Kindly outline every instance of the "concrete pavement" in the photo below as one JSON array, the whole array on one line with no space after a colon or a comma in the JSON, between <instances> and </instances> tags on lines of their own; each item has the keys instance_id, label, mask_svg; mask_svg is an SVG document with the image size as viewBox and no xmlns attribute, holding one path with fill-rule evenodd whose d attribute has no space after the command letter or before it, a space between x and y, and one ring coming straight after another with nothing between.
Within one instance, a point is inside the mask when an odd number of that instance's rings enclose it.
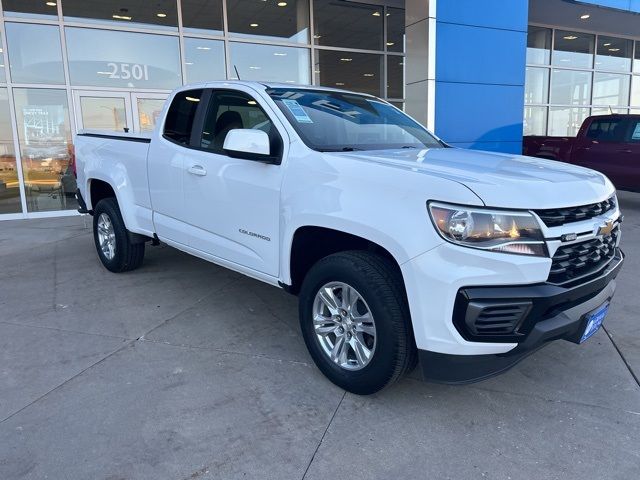
<instances>
[{"instance_id":1,"label":"concrete pavement","mask_svg":"<svg viewBox=\"0 0 640 480\"><path fill-rule=\"evenodd\" d=\"M277 289L165 247L149 248L142 269L117 276L102 268L95 253L90 231L80 217L45 220L0 222L0 479L299 479L478 478L505 479L631 479L640 472L640 317L640 296L636 291L640 278L640 194L619 194L625 218L623 247L628 257L605 328L582 346L558 341L533 355L504 375L471 386L455 387L422 383L413 375L375 396L360 397L345 393L322 377L311 361L298 331L296 299Z\"/></svg>"}]
</instances>

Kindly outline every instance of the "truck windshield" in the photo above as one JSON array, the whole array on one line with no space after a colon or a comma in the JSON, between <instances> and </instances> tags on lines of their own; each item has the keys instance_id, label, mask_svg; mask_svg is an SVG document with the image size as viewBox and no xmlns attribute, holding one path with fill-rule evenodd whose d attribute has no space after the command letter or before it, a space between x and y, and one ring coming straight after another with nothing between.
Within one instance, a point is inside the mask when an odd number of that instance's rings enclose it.
<instances>
[{"instance_id":1,"label":"truck windshield","mask_svg":"<svg viewBox=\"0 0 640 480\"><path fill-rule=\"evenodd\" d=\"M378 98L344 92L303 89L273 88L266 91L288 119L307 146L318 151L353 151L366 150L440 148L446 146L428 132L425 128L400 111Z\"/></svg>"}]
</instances>

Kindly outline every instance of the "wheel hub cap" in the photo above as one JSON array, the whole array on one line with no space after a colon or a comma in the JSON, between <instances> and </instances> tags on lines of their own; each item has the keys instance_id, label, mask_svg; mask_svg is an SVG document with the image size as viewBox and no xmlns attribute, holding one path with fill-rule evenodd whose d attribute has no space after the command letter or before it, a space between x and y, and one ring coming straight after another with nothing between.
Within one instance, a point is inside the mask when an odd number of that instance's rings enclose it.
<instances>
[{"instance_id":1,"label":"wheel hub cap","mask_svg":"<svg viewBox=\"0 0 640 480\"><path fill-rule=\"evenodd\" d=\"M365 367L373 357L376 345L376 330L372 312L360 294L348 284L340 282L332 282L325 285L317 292L313 306L313 320L316 337L323 351L332 362L347 370L359 370Z\"/></svg>"},{"instance_id":2,"label":"wheel hub cap","mask_svg":"<svg viewBox=\"0 0 640 480\"><path fill-rule=\"evenodd\" d=\"M99 246L103 254L108 260L112 260L115 256L116 248L115 230L112 222L108 215L102 212L98 218L97 227Z\"/></svg>"}]
</instances>

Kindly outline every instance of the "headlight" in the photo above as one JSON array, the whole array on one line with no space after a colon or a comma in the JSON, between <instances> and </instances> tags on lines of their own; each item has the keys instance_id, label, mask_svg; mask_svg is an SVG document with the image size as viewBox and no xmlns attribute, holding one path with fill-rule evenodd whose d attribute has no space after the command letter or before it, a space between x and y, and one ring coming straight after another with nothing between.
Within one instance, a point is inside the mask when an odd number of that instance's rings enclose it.
<instances>
[{"instance_id":1,"label":"headlight","mask_svg":"<svg viewBox=\"0 0 640 480\"><path fill-rule=\"evenodd\" d=\"M428 203L429 213L438 232L444 239L452 243L469 247L515 254L539 256L547 256L545 244L542 233L536 220L531 213L519 211L506 211L476 207L471 207L452 205L435 202Z\"/></svg>"}]
</instances>

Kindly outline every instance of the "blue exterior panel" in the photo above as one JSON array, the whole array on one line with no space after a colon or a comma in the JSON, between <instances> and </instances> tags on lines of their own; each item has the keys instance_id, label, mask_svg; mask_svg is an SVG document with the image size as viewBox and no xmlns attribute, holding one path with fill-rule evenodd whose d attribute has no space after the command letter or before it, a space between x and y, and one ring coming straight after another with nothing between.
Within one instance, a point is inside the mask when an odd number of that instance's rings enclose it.
<instances>
[{"instance_id":1,"label":"blue exterior panel","mask_svg":"<svg viewBox=\"0 0 640 480\"><path fill-rule=\"evenodd\" d=\"M436 62L435 125L437 135L452 144L480 149L516 153L521 153L522 137L528 8L528 0L438 0L436 17Z\"/></svg>"}]
</instances>

